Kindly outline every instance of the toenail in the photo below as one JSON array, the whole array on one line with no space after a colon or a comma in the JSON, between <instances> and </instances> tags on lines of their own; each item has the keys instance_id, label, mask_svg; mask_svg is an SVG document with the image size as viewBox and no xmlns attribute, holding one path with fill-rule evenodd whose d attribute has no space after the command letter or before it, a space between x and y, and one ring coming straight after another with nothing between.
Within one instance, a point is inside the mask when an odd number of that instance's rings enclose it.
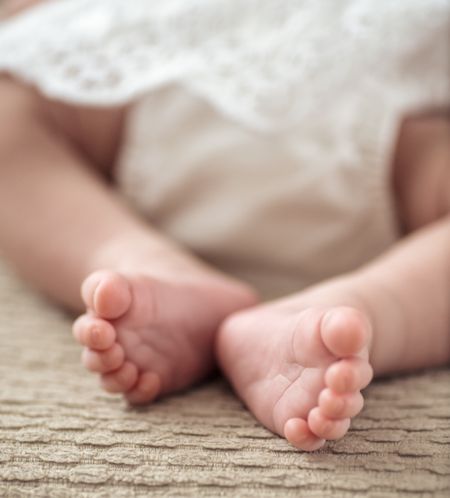
<instances>
[{"instance_id":1,"label":"toenail","mask_svg":"<svg viewBox=\"0 0 450 498\"><path fill-rule=\"evenodd\" d=\"M338 311L334 310L330 310L332 311L329 311L323 316L321 324L321 330L323 331L327 331L327 333L330 329L337 328L338 332L340 329L340 322L341 316L342 314Z\"/></svg>"},{"instance_id":2,"label":"toenail","mask_svg":"<svg viewBox=\"0 0 450 498\"><path fill-rule=\"evenodd\" d=\"M322 326L325 327L330 323L328 322L332 319L334 312L335 311L330 311L326 312L322 319Z\"/></svg>"},{"instance_id":3,"label":"toenail","mask_svg":"<svg viewBox=\"0 0 450 498\"><path fill-rule=\"evenodd\" d=\"M97 307L97 302L98 296L97 296L101 283L101 281L99 281L94 288L92 294L92 306L95 311Z\"/></svg>"},{"instance_id":4,"label":"toenail","mask_svg":"<svg viewBox=\"0 0 450 498\"><path fill-rule=\"evenodd\" d=\"M88 307L94 308L95 300L95 295L98 287L101 281L101 279L96 276L95 280L91 285L90 280L94 280L94 275L91 275L85 282L82 287L82 294L85 301Z\"/></svg>"},{"instance_id":5,"label":"toenail","mask_svg":"<svg viewBox=\"0 0 450 498\"><path fill-rule=\"evenodd\" d=\"M338 414L342 413L344 411L345 407L345 401L342 397L338 397L333 400L334 407L333 407L335 412Z\"/></svg>"},{"instance_id":6,"label":"toenail","mask_svg":"<svg viewBox=\"0 0 450 498\"><path fill-rule=\"evenodd\" d=\"M347 391L348 390L353 390L353 387L355 383L354 380L354 376L352 372L348 371L343 373L341 379L342 377L342 388Z\"/></svg>"},{"instance_id":7,"label":"toenail","mask_svg":"<svg viewBox=\"0 0 450 498\"><path fill-rule=\"evenodd\" d=\"M322 424L323 424L322 428L322 432L326 434L328 434L333 427L333 422L322 417Z\"/></svg>"},{"instance_id":8,"label":"toenail","mask_svg":"<svg viewBox=\"0 0 450 498\"><path fill-rule=\"evenodd\" d=\"M99 343L101 340L101 332L98 327L99 326L93 326L90 331L90 338L92 343L95 344Z\"/></svg>"},{"instance_id":9,"label":"toenail","mask_svg":"<svg viewBox=\"0 0 450 498\"><path fill-rule=\"evenodd\" d=\"M330 321L334 320L332 319L340 318L342 315L342 310L338 309L333 309L328 311L327 311L323 317L322 322L324 325L328 325Z\"/></svg>"}]
</instances>

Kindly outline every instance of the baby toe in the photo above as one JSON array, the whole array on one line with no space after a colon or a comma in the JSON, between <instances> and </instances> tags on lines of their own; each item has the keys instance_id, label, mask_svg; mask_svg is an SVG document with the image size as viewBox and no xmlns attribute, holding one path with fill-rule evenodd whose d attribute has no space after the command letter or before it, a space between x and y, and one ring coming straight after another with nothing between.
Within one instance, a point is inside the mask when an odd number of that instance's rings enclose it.
<instances>
[{"instance_id":1,"label":"baby toe","mask_svg":"<svg viewBox=\"0 0 450 498\"><path fill-rule=\"evenodd\" d=\"M127 392L133 388L138 380L138 376L139 376L137 367L132 362L125 361L119 369L109 373L103 374L101 377L101 386L107 391L112 393Z\"/></svg>"},{"instance_id":2,"label":"baby toe","mask_svg":"<svg viewBox=\"0 0 450 498\"><path fill-rule=\"evenodd\" d=\"M85 367L86 368L91 371L101 373L111 372L119 368L124 363L124 353L123 349L119 344L115 343L112 347L104 351L97 351L86 348L83 350L82 357L82 362Z\"/></svg>"},{"instance_id":3,"label":"baby toe","mask_svg":"<svg viewBox=\"0 0 450 498\"><path fill-rule=\"evenodd\" d=\"M98 271L90 275L83 283L81 293L84 301L87 307L95 312L98 316L108 319L117 319L127 312L131 304L132 296L130 286L126 278L116 272L104 270L105 271Z\"/></svg>"},{"instance_id":4,"label":"baby toe","mask_svg":"<svg viewBox=\"0 0 450 498\"><path fill-rule=\"evenodd\" d=\"M82 315L73 323L73 335L79 343L91 349L98 350L105 350L111 348L116 338L116 333L114 327L107 321L87 315Z\"/></svg>"},{"instance_id":5,"label":"baby toe","mask_svg":"<svg viewBox=\"0 0 450 498\"><path fill-rule=\"evenodd\" d=\"M342 438L347 432L350 426L350 418L346 418L334 420L324 416L319 407L316 407L311 410L308 416L308 425L312 433L321 438L328 440L333 440Z\"/></svg>"},{"instance_id":6,"label":"baby toe","mask_svg":"<svg viewBox=\"0 0 450 498\"><path fill-rule=\"evenodd\" d=\"M343 394L337 393L327 388L326 388L321 391L318 404L323 416L332 419L339 419L353 417L361 411L364 403L363 397L359 391L352 393Z\"/></svg>"},{"instance_id":7,"label":"baby toe","mask_svg":"<svg viewBox=\"0 0 450 498\"><path fill-rule=\"evenodd\" d=\"M373 376L373 369L367 361L359 358L349 358L335 362L329 366L325 374L325 382L326 386L337 393L347 393L360 390L366 387L370 382Z\"/></svg>"},{"instance_id":8,"label":"baby toe","mask_svg":"<svg viewBox=\"0 0 450 498\"><path fill-rule=\"evenodd\" d=\"M323 342L333 355L340 357L352 356L358 354L369 342L371 334L371 325L366 315L354 308L348 307L338 307L333 309L326 313L321 322L321 334Z\"/></svg>"},{"instance_id":9,"label":"baby toe","mask_svg":"<svg viewBox=\"0 0 450 498\"><path fill-rule=\"evenodd\" d=\"M145 372L140 375L137 383L131 391L126 394L127 400L132 404L139 404L148 403L154 400L158 395L160 391L161 387L161 383L160 378L156 373L150 372Z\"/></svg>"},{"instance_id":10,"label":"baby toe","mask_svg":"<svg viewBox=\"0 0 450 498\"><path fill-rule=\"evenodd\" d=\"M300 418L292 418L285 423L284 430L284 434L289 443L299 449L306 451L313 451L319 449L325 444L325 440L316 436L310 429L307 422Z\"/></svg>"}]
</instances>

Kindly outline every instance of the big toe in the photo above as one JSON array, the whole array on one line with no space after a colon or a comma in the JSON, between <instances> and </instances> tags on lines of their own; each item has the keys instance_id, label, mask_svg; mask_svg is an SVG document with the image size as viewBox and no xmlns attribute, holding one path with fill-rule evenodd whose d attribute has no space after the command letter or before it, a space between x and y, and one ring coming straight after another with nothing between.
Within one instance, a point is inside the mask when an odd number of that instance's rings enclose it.
<instances>
[{"instance_id":1,"label":"big toe","mask_svg":"<svg viewBox=\"0 0 450 498\"><path fill-rule=\"evenodd\" d=\"M356 355L362 351L369 343L371 335L371 325L369 320L365 314L352 307L337 307L327 312L323 318L321 325L321 336L324 344L332 354L338 357L346 357Z\"/></svg>"},{"instance_id":2,"label":"big toe","mask_svg":"<svg viewBox=\"0 0 450 498\"><path fill-rule=\"evenodd\" d=\"M86 306L100 317L107 319L117 319L127 312L131 304L132 297L130 284L125 277L116 272L104 270L98 271L92 274L86 279L82 285L81 293Z\"/></svg>"}]
</instances>

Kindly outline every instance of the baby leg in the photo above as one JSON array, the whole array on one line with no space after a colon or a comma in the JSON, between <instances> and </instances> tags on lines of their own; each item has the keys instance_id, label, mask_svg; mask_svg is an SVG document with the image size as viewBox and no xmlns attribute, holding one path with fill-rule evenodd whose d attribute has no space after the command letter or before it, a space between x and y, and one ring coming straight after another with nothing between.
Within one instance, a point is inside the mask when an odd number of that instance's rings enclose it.
<instances>
[{"instance_id":1,"label":"baby leg","mask_svg":"<svg viewBox=\"0 0 450 498\"><path fill-rule=\"evenodd\" d=\"M0 248L22 275L57 301L76 311L89 310L74 324L75 337L87 347L82 358L87 367L102 374L105 387L110 390L128 392L132 401L146 401L158 394L185 387L209 373L213 366L212 344L217 327L227 314L255 302L255 295L248 287L225 276L203 264L152 229L128 208L100 175L89 159L68 136L55 126L42 99L29 90L4 77L0 82Z\"/></svg>"},{"instance_id":2,"label":"baby leg","mask_svg":"<svg viewBox=\"0 0 450 498\"><path fill-rule=\"evenodd\" d=\"M363 402L360 392L370 381L373 372L378 375L446 364L450 359L450 165L448 125L444 122L444 130L440 129L440 140L431 134L432 146L425 138L421 152L413 157L421 163L408 162L408 187L420 193L420 185L427 190L418 198L404 189L404 199L423 206L426 212L417 211L417 206L402 205L405 226L421 226L418 230L405 238L384 255L358 271L324 283L293 296L232 315L223 324L217 338L217 352L220 364L236 390L252 412L269 429L285 437L296 447L306 450L318 449L328 439L338 439L347 432L351 418L361 410Z\"/></svg>"}]
</instances>

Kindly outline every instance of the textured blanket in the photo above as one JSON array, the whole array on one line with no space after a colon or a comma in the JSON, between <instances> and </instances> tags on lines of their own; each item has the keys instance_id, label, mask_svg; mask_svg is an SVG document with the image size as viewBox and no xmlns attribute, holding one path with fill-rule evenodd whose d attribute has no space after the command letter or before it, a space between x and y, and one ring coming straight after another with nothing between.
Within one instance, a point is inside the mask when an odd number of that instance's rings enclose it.
<instances>
[{"instance_id":1,"label":"textured blanket","mask_svg":"<svg viewBox=\"0 0 450 498\"><path fill-rule=\"evenodd\" d=\"M224 381L218 379L185 393L171 397L142 409L130 409L120 398L106 395L96 385L95 378L84 372L79 363L79 348L71 338L69 317L25 287L4 265L0 266L0 497L54 497L211 496L268 497L272 496L333 497L450 496L450 369L440 369L394 379L374 382L366 391L366 406L362 414L354 420L351 431L343 440L328 444L324 449L312 454L299 452L258 424L235 397Z\"/></svg>"}]
</instances>

